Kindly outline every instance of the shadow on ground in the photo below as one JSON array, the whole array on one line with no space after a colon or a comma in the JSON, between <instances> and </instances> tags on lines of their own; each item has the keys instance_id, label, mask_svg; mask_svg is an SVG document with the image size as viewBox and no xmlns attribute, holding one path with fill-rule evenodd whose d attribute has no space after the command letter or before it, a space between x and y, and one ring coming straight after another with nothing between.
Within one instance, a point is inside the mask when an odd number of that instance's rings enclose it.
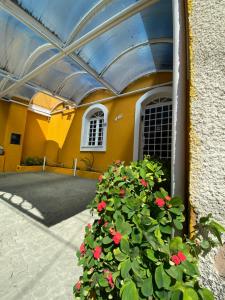
<instances>
[{"instance_id":1,"label":"shadow on ground","mask_svg":"<svg viewBox=\"0 0 225 300\"><path fill-rule=\"evenodd\" d=\"M49 227L73 216L84 210L93 198L95 194L96 186L96 180L83 179L78 177L74 177L65 175L49 173L12 173L8 174L6 173L0 174L0 201L4 201L8 203L36 220Z\"/></svg>"}]
</instances>

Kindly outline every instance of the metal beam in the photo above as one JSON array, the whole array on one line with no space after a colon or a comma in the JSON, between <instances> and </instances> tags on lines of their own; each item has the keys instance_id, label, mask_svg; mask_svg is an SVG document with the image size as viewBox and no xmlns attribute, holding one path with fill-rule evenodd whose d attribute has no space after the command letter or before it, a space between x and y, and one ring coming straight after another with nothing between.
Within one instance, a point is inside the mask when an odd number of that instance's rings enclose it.
<instances>
[{"instance_id":1,"label":"metal beam","mask_svg":"<svg viewBox=\"0 0 225 300\"><path fill-rule=\"evenodd\" d=\"M116 57L101 71L100 75L103 76L103 75L110 67L113 64L117 61L123 56L128 53L138 48L149 45L160 43L173 43L173 39L165 38L157 38L159 39L154 39L145 41L141 43L134 45L131 47L130 47L122 52Z\"/></svg>"},{"instance_id":2,"label":"metal beam","mask_svg":"<svg viewBox=\"0 0 225 300\"><path fill-rule=\"evenodd\" d=\"M55 91L56 94L59 94L62 89L68 80L78 75L83 74L87 74L87 72L85 71L78 71L73 73L72 73L66 77L65 78L58 86Z\"/></svg>"},{"instance_id":3,"label":"metal beam","mask_svg":"<svg viewBox=\"0 0 225 300\"><path fill-rule=\"evenodd\" d=\"M65 45L67 46L68 45L75 39L80 31L87 23L90 19L98 13L101 9L102 8L109 3L113 1L111 0L101 0L95 4L82 18L74 28L70 34Z\"/></svg>"},{"instance_id":4,"label":"metal beam","mask_svg":"<svg viewBox=\"0 0 225 300\"><path fill-rule=\"evenodd\" d=\"M11 90L17 88L25 83L45 70L50 66L59 61L63 57L72 53L76 50L88 43L99 36L122 22L127 19L136 14L147 7L159 1L157 0L140 0L118 13L89 32L63 49L63 51L57 54L30 72L17 82L9 87L4 91L0 93L0 97L4 96ZM9 0L3 0L8 1Z\"/></svg>"},{"instance_id":5,"label":"metal beam","mask_svg":"<svg viewBox=\"0 0 225 300\"><path fill-rule=\"evenodd\" d=\"M118 95L118 91L111 86L108 82L103 79L100 78L97 72L93 69L86 63L83 60L73 53L69 54L64 53L64 47L62 41L58 38L40 23L31 16L25 11L17 5L11 1L9 0L1 0L0 3L0 7L4 9L5 10L24 24L39 35L65 55L67 55L79 65L99 82L113 93Z\"/></svg>"}]
</instances>

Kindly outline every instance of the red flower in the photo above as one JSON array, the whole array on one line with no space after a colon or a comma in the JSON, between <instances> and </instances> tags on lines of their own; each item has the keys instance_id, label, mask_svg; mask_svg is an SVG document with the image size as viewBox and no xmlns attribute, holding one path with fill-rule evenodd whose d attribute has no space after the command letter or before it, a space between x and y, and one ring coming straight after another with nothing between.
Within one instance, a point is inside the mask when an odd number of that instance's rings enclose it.
<instances>
[{"instance_id":1,"label":"red flower","mask_svg":"<svg viewBox=\"0 0 225 300\"><path fill-rule=\"evenodd\" d=\"M95 259L99 259L101 255L102 251L102 248L98 246L96 246L93 252L93 255Z\"/></svg>"},{"instance_id":2,"label":"red flower","mask_svg":"<svg viewBox=\"0 0 225 300\"><path fill-rule=\"evenodd\" d=\"M182 251L179 251L177 254L177 255L181 262L185 261L186 260L186 256L184 255Z\"/></svg>"},{"instance_id":3,"label":"red flower","mask_svg":"<svg viewBox=\"0 0 225 300\"><path fill-rule=\"evenodd\" d=\"M171 199L171 198L168 194L166 197L165 195L165 200L168 201L172 200Z\"/></svg>"},{"instance_id":4,"label":"red flower","mask_svg":"<svg viewBox=\"0 0 225 300\"><path fill-rule=\"evenodd\" d=\"M81 281L79 281L75 284L75 288L78 290L80 290L82 283L81 285Z\"/></svg>"},{"instance_id":5,"label":"red flower","mask_svg":"<svg viewBox=\"0 0 225 300\"><path fill-rule=\"evenodd\" d=\"M142 186L147 187L148 183L143 179L140 179L140 182Z\"/></svg>"},{"instance_id":6,"label":"red flower","mask_svg":"<svg viewBox=\"0 0 225 300\"><path fill-rule=\"evenodd\" d=\"M121 197L124 197L126 192L125 191L124 189L121 189L119 193L120 198Z\"/></svg>"},{"instance_id":7,"label":"red flower","mask_svg":"<svg viewBox=\"0 0 225 300\"><path fill-rule=\"evenodd\" d=\"M113 235L113 240L115 244L115 245L119 245L122 238L122 237L121 233L117 232L116 231L114 237Z\"/></svg>"},{"instance_id":8,"label":"red flower","mask_svg":"<svg viewBox=\"0 0 225 300\"><path fill-rule=\"evenodd\" d=\"M84 244L83 242L80 246L80 252L83 256L86 252L86 249Z\"/></svg>"},{"instance_id":9,"label":"red flower","mask_svg":"<svg viewBox=\"0 0 225 300\"><path fill-rule=\"evenodd\" d=\"M103 175L100 175L98 179L100 183L101 183L103 179Z\"/></svg>"},{"instance_id":10,"label":"red flower","mask_svg":"<svg viewBox=\"0 0 225 300\"><path fill-rule=\"evenodd\" d=\"M88 222L87 226L90 230L92 227L93 226L89 223Z\"/></svg>"},{"instance_id":11,"label":"red flower","mask_svg":"<svg viewBox=\"0 0 225 300\"><path fill-rule=\"evenodd\" d=\"M110 272L108 276L107 277L108 282L111 288L114 288L114 285L112 273Z\"/></svg>"},{"instance_id":12,"label":"red flower","mask_svg":"<svg viewBox=\"0 0 225 300\"><path fill-rule=\"evenodd\" d=\"M171 257L171 261L174 262L175 265L179 265L181 261L180 262L180 258L176 255L174 255Z\"/></svg>"},{"instance_id":13,"label":"red flower","mask_svg":"<svg viewBox=\"0 0 225 300\"><path fill-rule=\"evenodd\" d=\"M101 218L98 220L97 221L99 225L102 223L102 219Z\"/></svg>"},{"instance_id":14,"label":"red flower","mask_svg":"<svg viewBox=\"0 0 225 300\"><path fill-rule=\"evenodd\" d=\"M110 234L114 236L116 233L116 231L112 228L109 229Z\"/></svg>"},{"instance_id":15,"label":"red flower","mask_svg":"<svg viewBox=\"0 0 225 300\"><path fill-rule=\"evenodd\" d=\"M103 201L99 203L97 207L97 209L100 213L104 208L105 210L106 204L106 202Z\"/></svg>"},{"instance_id":16,"label":"red flower","mask_svg":"<svg viewBox=\"0 0 225 300\"><path fill-rule=\"evenodd\" d=\"M161 198L157 198L155 201L155 204L159 207L163 207L165 205L165 201Z\"/></svg>"}]
</instances>

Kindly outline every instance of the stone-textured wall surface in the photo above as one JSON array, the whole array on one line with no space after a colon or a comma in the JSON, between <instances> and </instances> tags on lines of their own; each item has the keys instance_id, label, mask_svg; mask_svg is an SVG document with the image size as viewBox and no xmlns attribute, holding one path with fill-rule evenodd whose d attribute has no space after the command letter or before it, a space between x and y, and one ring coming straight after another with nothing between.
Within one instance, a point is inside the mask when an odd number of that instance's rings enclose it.
<instances>
[{"instance_id":1,"label":"stone-textured wall surface","mask_svg":"<svg viewBox=\"0 0 225 300\"><path fill-rule=\"evenodd\" d=\"M189 188L190 194L190 200L198 215L205 215L212 212L215 219L225 225L225 4L224 0L188 0L190 67L190 100L189 104L190 112L190 184ZM217 299L221 300L225 300L225 251L222 247L217 249L201 260L201 270L203 274L203 283L212 289Z\"/></svg>"}]
</instances>

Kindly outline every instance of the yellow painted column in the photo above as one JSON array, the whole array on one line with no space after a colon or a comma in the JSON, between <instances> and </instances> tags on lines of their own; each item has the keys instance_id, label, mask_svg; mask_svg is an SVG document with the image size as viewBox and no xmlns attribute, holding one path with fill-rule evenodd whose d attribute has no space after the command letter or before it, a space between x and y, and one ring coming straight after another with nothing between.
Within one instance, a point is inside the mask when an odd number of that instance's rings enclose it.
<instances>
[{"instance_id":1,"label":"yellow painted column","mask_svg":"<svg viewBox=\"0 0 225 300\"><path fill-rule=\"evenodd\" d=\"M16 104L12 104L11 103L8 111L8 116L5 134L4 141L5 154L4 171L8 172L11 171L15 171L18 164L20 164L22 154L22 150L24 134L27 114L27 108L23 106ZM12 144L11 141L11 137L12 133L19 134L20 136L20 142L17 146L17 144Z\"/></svg>"}]
</instances>

